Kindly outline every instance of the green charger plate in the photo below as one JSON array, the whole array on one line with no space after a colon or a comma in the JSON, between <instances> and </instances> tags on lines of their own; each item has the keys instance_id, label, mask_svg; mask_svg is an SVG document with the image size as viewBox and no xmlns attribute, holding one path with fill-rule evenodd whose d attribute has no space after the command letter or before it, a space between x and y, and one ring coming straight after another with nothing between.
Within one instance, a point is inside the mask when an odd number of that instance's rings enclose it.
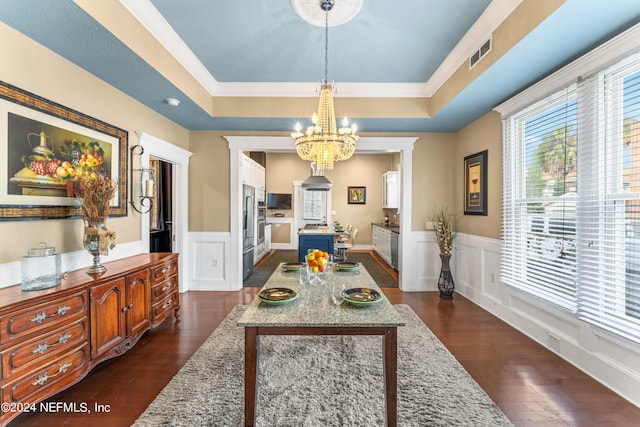
<instances>
[{"instance_id":1,"label":"green charger plate","mask_svg":"<svg viewBox=\"0 0 640 427\"><path fill-rule=\"evenodd\" d=\"M258 298L263 302L269 304L275 305L284 304L294 300L298 298L298 293L292 289L279 287L263 289L258 295Z\"/></svg>"},{"instance_id":2,"label":"green charger plate","mask_svg":"<svg viewBox=\"0 0 640 427\"><path fill-rule=\"evenodd\" d=\"M366 306L376 304L382 300L382 295L377 291L372 289L366 288L351 288L343 291L343 296L346 301L354 305L359 306Z\"/></svg>"},{"instance_id":3,"label":"green charger plate","mask_svg":"<svg viewBox=\"0 0 640 427\"><path fill-rule=\"evenodd\" d=\"M287 271L297 271L301 268L306 268L306 264L302 262L286 262L288 263L283 263L283 268Z\"/></svg>"},{"instance_id":4,"label":"green charger plate","mask_svg":"<svg viewBox=\"0 0 640 427\"><path fill-rule=\"evenodd\" d=\"M357 262L340 262L335 264L335 266L336 270L341 271L352 271L356 270L360 268L361 264Z\"/></svg>"}]
</instances>

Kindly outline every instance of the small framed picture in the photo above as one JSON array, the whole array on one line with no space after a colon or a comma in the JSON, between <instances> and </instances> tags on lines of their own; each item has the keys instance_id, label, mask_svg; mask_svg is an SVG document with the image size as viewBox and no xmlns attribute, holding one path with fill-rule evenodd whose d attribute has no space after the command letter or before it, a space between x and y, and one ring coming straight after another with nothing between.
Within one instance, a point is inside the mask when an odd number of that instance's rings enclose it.
<instances>
[{"instance_id":1,"label":"small framed picture","mask_svg":"<svg viewBox=\"0 0 640 427\"><path fill-rule=\"evenodd\" d=\"M483 151L469 156L464 157L464 193L465 197L464 204L464 215L487 215L487 168L488 150Z\"/></svg>"},{"instance_id":2,"label":"small framed picture","mask_svg":"<svg viewBox=\"0 0 640 427\"><path fill-rule=\"evenodd\" d=\"M366 204L366 187L348 186L348 204Z\"/></svg>"}]
</instances>

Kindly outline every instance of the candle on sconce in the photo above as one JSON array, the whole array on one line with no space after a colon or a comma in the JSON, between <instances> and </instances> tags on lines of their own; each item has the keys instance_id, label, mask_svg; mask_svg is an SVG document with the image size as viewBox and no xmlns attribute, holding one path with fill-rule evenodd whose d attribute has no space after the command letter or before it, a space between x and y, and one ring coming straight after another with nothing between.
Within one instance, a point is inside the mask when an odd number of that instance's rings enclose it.
<instances>
[{"instance_id":1,"label":"candle on sconce","mask_svg":"<svg viewBox=\"0 0 640 427\"><path fill-rule=\"evenodd\" d=\"M153 197L154 195L154 181L150 179L147 179L145 183L145 189L146 197Z\"/></svg>"}]
</instances>

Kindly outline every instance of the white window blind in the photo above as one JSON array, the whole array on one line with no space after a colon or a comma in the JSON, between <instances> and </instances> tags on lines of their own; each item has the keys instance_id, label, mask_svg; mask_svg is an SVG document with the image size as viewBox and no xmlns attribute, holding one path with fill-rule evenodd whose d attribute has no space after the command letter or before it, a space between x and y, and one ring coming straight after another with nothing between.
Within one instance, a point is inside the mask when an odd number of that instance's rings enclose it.
<instances>
[{"instance_id":1,"label":"white window blind","mask_svg":"<svg viewBox=\"0 0 640 427\"><path fill-rule=\"evenodd\" d=\"M640 343L640 54L635 54L621 61L508 116L503 119L503 148L504 170L502 279L505 283L577 313L581 319Z\"/></svg>"},{"instance_id":2,"label":"white window blind","mask_svg":"<svg viewBox=\"0 0 640 427\"><path fill-rule=\"evenodd\" d=\"M502 265L503 281L573 311L576 307L576 245L577 149L577 112L574 86L554 94L510 117L504 121L505 167L503 231L504 243Z\"/></svg>"},{"instance_id":3,"label":"white window blind","mask_svg":"<svg viewBox=\"0 0 640 427\"><path fill-rule=\"evenodd\" d=\"M636 341L640 341L640 57L636 55L580 82L579 91L581 106L579 139L590 143L581 145L579 156L579 165L582 178L581 189L585 196L580 198L578 204L580 231L578 239L580 268L579 272L580 318Z\"/></svg>"}]
</instances>

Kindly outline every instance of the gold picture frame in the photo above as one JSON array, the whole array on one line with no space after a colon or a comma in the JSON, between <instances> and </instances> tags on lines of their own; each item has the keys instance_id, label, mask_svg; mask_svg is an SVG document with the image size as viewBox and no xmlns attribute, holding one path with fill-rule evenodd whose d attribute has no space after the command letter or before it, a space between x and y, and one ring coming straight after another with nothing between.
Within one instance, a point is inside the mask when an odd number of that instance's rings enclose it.
<instances>
[{"instance_id":1,"label":"gold picture frame","mask_svg":"<svg viewBox=\"0 0 640 427\"><path fill-rule=\"evenodd\" d=\"M464 215L487 215L487 173L488 150L464 157Z\"/></svg>"},{"instance_id":2,"label":"gold picture frame","mask_svg":"<svg viewBox=\"0 0 640 427\"><path fill-rule=\"evenodd\" d=\"M362 186L348 186L348 204L366 204L366 187Z\"/></svg>"},{"instance_id":3,"label":"gold picture frame","mask_svg":"<svg viewBox=\"0 0 640 427\"><path fill-rule=\"evenodd\" d=\"M111 203L111 216L127 216L127 174L128 132L96 119L0 81L0 185L0 220L81 217L80 208L73 194L73 175L90 171L107 175L118 181L118 190ZM75 171L65 176L56 169L64 164ZM90 154L91 163L85 160Z\"/></svg>"}]
</instances>

